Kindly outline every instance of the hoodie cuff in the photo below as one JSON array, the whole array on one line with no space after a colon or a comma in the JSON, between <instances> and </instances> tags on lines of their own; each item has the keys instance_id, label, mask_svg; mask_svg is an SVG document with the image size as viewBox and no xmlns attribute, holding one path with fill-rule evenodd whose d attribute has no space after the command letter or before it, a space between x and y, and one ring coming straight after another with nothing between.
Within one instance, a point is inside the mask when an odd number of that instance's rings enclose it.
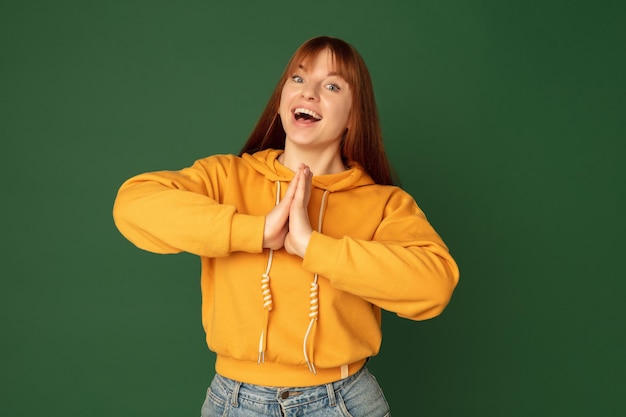
<instances>
[{"instance_id":1,"label":"hoodie cuff","mask_svg":"<svg viewBox=\"0 0 626 417\"><path fill-rule=\"evenodd\" d=\"M265 224L265 220L264 216L256 216L234 213L231 225L230 252L234 252L238 251L252 253L258 253L262 252L263 238L263 233Z\"/></svg>"},{"instance_id":2,"label":"hoodie cuff","mask_svg":"<svg viewBox=\"0 0 626 417\"><path fill-rule=\"evenodd\" d=\"M340 240L327 236L315 231L313 231L303 259L303 267L307 270L323 275L326 275L335 269L336 257L334 256L340 252L342 243Z\"/></svg>"}]
</instances>

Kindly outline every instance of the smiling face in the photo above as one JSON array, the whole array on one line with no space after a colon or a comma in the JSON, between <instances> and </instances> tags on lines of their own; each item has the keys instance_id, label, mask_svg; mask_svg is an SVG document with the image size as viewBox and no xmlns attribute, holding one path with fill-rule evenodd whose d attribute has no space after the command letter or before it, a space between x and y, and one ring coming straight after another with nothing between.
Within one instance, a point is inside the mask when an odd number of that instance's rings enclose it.
<instances>
[{"instance_id":1,"label":"smiling face","mask_svg":"<svg viewBox=\"0 0 626 417\"><path fill-rule=\"evenodd\" d=\"M286 134L286 142L304 149L326 149L334 146L339 152L339 145L342 137L346 131L352 106L352 95L349 84L337 72L332 54L328 49L324 49L316 55L298 65L287 79L283 87L280 101L279 112L284 130Z\"/></svg>"}]
</instances>

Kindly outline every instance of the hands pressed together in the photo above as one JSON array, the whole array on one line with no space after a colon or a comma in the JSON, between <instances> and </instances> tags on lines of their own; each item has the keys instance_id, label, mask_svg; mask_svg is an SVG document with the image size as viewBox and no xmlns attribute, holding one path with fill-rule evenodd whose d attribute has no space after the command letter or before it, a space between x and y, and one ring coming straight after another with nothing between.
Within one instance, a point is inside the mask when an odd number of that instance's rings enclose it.
<instances>
[{"instance_id":1,"label":"hands pressed together","mask_svg":"<svg viewBox=\"0 0 626 417\"><path fill-rule=\"evenodd\" d=\"M282 200L266 215L263 242L263 247L277 250L283 247L288 253L304 257L312 232L307 209L310 198L312 174L309 167L304 164L300 164Z\"/></svg>"}]
</instances>

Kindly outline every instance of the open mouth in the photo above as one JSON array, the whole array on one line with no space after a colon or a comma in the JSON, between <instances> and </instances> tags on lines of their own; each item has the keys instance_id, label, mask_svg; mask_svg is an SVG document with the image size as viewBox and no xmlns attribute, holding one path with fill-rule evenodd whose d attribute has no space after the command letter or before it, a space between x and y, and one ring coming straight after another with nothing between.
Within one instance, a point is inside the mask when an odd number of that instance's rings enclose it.
<instances>
[{"instance_id":1,"label":"open mouth","mask_svg":"<svg viewBox=\"0 0 626 417\"><path fill-rule=\"evenodd\" d=\"M297 108L293 111L296 121L300 121L313 123L321 120L322 116L315 112L309 109L303 108Z\"/></svg>"}]
</instances>

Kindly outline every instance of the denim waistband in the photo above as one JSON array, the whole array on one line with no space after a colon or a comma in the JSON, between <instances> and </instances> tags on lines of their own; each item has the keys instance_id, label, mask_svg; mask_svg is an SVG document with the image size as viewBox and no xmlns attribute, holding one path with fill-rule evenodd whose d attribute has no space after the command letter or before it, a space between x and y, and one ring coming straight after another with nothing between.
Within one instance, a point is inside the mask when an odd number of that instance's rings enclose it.
<instances>
[{"instance_id":1,"label":"denim waistband","mask_svg":"<svg viewBox=\"0 0 626 417\"><path fill-rule=\"evenodd\" d=\"M343 389L347 388L361 376L364 372L368 372L364 365L359 371L348 377L331 383L313 386L303 387L275 387L250 384L236 381L218 374L215 375L214 382L217 388L223 390L222 394L229 398L233 406L238 406L239 399L244 398L268 404L272 403L279 402L286 406L291 405L295 405L327 397L331 406L335 406L335 393Z\"/></svg>"}]
</instances>

